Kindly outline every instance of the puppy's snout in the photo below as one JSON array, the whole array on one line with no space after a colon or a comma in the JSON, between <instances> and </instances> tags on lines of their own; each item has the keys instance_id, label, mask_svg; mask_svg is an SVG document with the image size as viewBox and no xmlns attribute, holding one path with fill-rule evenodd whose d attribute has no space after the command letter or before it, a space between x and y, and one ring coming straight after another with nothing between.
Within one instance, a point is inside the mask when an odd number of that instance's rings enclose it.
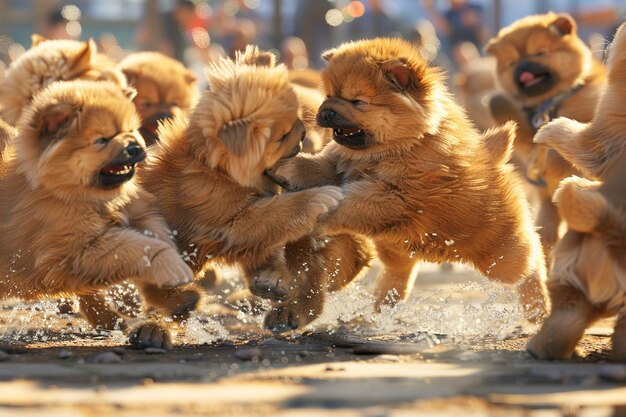
<instances>
[{"instance_id":1,"label":"puppy's snout","mask_svg":"<svg viewBox=\"0 0 626 417\"><path fill-rule=\"evenodd\" d=\"M132 142L125 148L124 152L128 157L130 159L134 162L139 162L146 158L146 153L143 147L137 143Z\"/></svg>"},{"instance_id":2,"label":"puppy's snout","mask_svg":"<svg viewBox=\"0 0 626 417\"><path fill-rule=\"evenodd\" d=\"M317 120L318 124L327 123L332 123L335 118L337 114L336 112L330 109L320 109L320 110L317 116Z\"/></svg>"}]
</instances>

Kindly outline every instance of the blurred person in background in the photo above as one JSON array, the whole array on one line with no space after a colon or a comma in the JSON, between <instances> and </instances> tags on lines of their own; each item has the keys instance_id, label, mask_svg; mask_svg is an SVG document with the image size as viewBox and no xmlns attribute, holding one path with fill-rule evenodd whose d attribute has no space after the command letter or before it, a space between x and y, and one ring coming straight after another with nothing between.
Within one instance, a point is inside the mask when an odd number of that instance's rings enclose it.
<instances>
[{"instance_id":1,"label":"blurred person in background","mask_svg":"<svg viewBox=\"0 0 626 417\"><path fill-rule=\"evenodd\" d=\"M310 58L310 66L316 68L321 68L325 65L321 57L322 52L336 45L340 40L338 36L337 28L329 25L326 20L327 13L333 9L333 5L328 1L313 0L299 0L296 9L294 19L293 35L302 39L309 50Z\"/></svg>"},{"instance_id":2,"label":"blurred person in background","mask_svg":"<svg viewBox=\"0 0 626 417\"><path fill-rule=\"evenodd\" d=\"M75 40L79 39L81 32L80 30L76 30L71 23L72 21L78 23L76 19L71 20L66 17L67 13L65 8L58 8L51 11L46 20L47 26L41 35L49 39L70 39ZM70 29L68 32L68 23ZM81 28L79 24L77 28Z\"/></svg>"},{"instance_id":3,"label":"blurred person in background","mask_svg":"<svg viewBox=\"0 0 626 417\"><path fill-rule=\"evenodd\" d=\"M450 6L444 13L440 13L435 7L433 0L421 0L422 5L434 24L437 30L442 36L444 52L451 57L457 68L464 64L462 48L468 42L472 44L480 51L486 38L483 27L483 10L481 6L470 3L466 0L450 0Z\"/></svg>"},{"instance_id":4,"label":"blurred person in background","mask_svg":"<svg viewBox=\"0 0 626 417\"><path fill-rule=\"evenodd\" d=\"M385 9L383 2L380 0L368 0L365 4L365 9L364 14L360 17L356 18L348 24L349 39L355 40L379 37L400 37L404 32L402 26L402 22L391 17Z\"/></svg>"}]
</instances>

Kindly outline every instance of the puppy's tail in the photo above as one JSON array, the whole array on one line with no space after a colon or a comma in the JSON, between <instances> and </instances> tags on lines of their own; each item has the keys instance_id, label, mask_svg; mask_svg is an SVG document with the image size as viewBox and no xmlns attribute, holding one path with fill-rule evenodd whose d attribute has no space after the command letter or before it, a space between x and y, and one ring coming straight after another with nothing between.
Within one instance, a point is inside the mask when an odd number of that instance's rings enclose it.
<instances>
[{"instance_id":1,"label":"puppy's tail","mask_svg":"<svg viewBox=\"0 0 626 417\"><path fill-rule=\"evenodd\" d=\"M579 232L588 233L607 238L610 246L619 246L626 252L626 215L607 199L597 188L602 184L596 181L592 181L574 176L562 180L554 195L553 199L558 208L559 212L570 228Z\"/></svg>"},{"instance_id":2,"label":"puppy's tail","mask_svg":"<svg viewBox=\"0 0 626 417\"><path fill-rule=\"evenodd\" d=\"M515 138L517 127L516 123L509 121L495 128L490 129L483 133L483 140L489 156L490 163L496 166L502 165L508 162L511 158L513 150L513 142Z\"/></svg>"}]
</instances>

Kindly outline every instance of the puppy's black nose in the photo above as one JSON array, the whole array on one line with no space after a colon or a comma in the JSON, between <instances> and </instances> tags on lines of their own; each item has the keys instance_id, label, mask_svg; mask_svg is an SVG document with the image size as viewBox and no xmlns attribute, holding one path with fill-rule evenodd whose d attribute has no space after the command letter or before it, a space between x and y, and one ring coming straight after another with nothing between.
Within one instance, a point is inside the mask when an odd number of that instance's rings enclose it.
<instances>
[{"instance_id":1,"label":"puppy's black nose","mask_svg":"<svg viewBox=\"0 0 626 417\"><path fill-rule=\"evenodd\" d=\"M328 123L332 122L337 114L335 111L328 109L324 109L320 110L317 116L318 122L323 122Z\"/></svg>"},{"instance_id":2,"label":"puppy's black nose","mask_svg":"<svg viewBox=\"0 0 626 417\"><path fill-rule=\"evenodd\" d=\"M131 143L126 147L125 151L130 158L134 161L136 162L140 161L144 159L146 155L145 151L143 147L136 143Z\"/></svg>"}]
</instances>

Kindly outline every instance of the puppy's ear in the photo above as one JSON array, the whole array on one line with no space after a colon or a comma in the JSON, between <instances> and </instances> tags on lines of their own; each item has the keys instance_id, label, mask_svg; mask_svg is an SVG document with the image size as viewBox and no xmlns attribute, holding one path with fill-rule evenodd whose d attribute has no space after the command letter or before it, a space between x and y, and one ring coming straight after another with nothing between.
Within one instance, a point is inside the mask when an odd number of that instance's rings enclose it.
<instances>
[{"instance_id":1,"label":"puppy's ear","mask_svg":"<svg viewBox=\"0 0 626 417\"><path fill-rule=\"evenodd\" d=\"M336 51L334 50L336 49L330 49L325 51L324 51L321 56L326 62L329 62L333 57Z\"/></svg>"},{"instance_id":2,"label":"puppy's ear","mask_svg":"<svg viewBox=\"0 0 626 417\"><path fill-rule=\"evenodd\" d=\"M247 139L249 131L249 123L245 120L240 119L231 121L224 125L218 134L218 136L223 144L228 150L228 151L237 156L242 156L245 151Z\"/></svg>"},{"instance_id":3,"label":"puppy's ear","mask_svg":"<svg viewBox=\"0 0 626 417\"><path fill-rule=\"evenodd\" d=\"M95 42L90 38L84 45L76 56L75 56L70 64L70 70L72 74L78 74L83 72L89 68L92 64L94 60L95 56L97 52L97 48Z\"/></svg>"},{"instance_id":4,"label":"puppy's ear","mask_svg":"<svg viewBox=\"0 0 626 417\"><path fill-rule=\"evenodd\" d=\"M549 25L549 29L554 33L560 36L570 35L571 34L576 33L577 26L575 20L568 14L559 14L553 22Z\"/></svg>"},{"instance_id":5,"label":"puppy's ear","mask_svg":"<svg viewBox=\"0 0 626 417\"><path fill-rule=\"evenodd\" d=\"M41 43L46 41L49 39L41 35L35 33L31 35L31 48L35 47Z\"/></svg>"},{"instance_id":6,"label":"puppy's ear","mask_svg":"<svg viewBox=\"0 0 626 417\"><path fill-rule=\"evenodd\" d=\"M267 51L261 51L257 46L253 45L247 45L245 51L236 53L236 62L241 64L263 66L274 67L276 64L276 57L271 52Z\"/></svg>"},{"instance_id":7,"label":"puppy's ear","mask_svg":"<svg viewBox=\"0 0 626 417\"><path fill-rule=\"evenodd\" d=\"M44 140L57 139L63 137L71 127L73 123L78 117L80 109L70 104L64 103L60 103L49 106L42 112L42 116L39 120L38 130L40 139Z\"/></svg>"},{"instance_id":8,"label":"puppy's ear","mask_svg":"<svg viewBox=\"0 0 626 417\"><path fill-rule=\"evenodd\" d=\"M398 89L407 90L411 86L412 82L413 71L407 64L405 60L399 59L393 59L395 60L388 61L382 64L382 69L387 80Z\"/></svg>"}]
</instances>

